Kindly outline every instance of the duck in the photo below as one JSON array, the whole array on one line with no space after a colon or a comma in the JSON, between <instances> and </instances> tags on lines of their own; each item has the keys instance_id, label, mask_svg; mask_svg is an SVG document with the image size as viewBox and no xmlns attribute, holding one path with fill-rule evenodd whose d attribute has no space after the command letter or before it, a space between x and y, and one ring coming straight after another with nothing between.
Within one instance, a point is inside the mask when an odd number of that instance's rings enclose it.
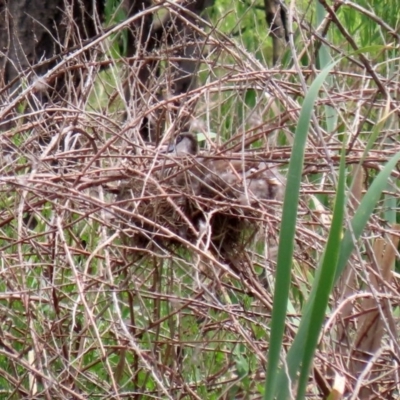
<instances>
[{"instance_id":1,"label":"duck","mask_svg":"<svg viewBox=\"0 0 400 400\"><path fill-rule=\"evenodd\" d=\"M172 144L168 146L167 154L178 163L176 169L181 172L171 175L176 177L170 183L186 194L183 209L194 227L200 232L208 228L209 249L219 260L229 266L235 272L246 277L252 268L248 261L247 249L258 233L261 225L259 222L269 213L276 215L276 208L282 199L285 184L285 180L276 167L266 160L257 159L250 154L234 154L216 155L200 152L196 136L190 133L181 133L175 139ZM267 233L268 243L270 239Z\"/></svg>"},{"instance_id":2,"label":"duck","mask_svg":"<svg viewBox=\"0 0 400 400\"><path fill-rule=\"evenodd\" d=\"M241 159L230 159L229 155L224 157L198 156L198 140L192 133L182 133L177 136L172 144L168 146L168 154L175 158L192 157L193 165L177 176L175 183L179 186L191 185L193 194L209 198L216 198L230 200L237 200L240 205L252 205L271 200L281 200L284 186L284 179L275 167L264 161L248 161L245 156Z\"/></svg>"},{"instance_id":3,"label":"duck","mask_svg":"<svg viewBox=\"0 0 400 400\"><path fill-rule=\"evenodd\" d=\"M179 237L192 242L197 242L202 233L209 232L210 249L220 260L230 265L236 270L240 269L238 260L259 228L260 211L271 211L271 204L276 204L281 198L284 185L284 180L275 166L265 160L250 159L247 154L231 155L216 155L200 152L196 136L191 133L179 133L171 143L160 150L162 168L156 168L153 173L136 173L127 184L123 185L117 197L120 206L125 208L123 215L128 227L125 231L125 244L132 247L162 250L182 245Z\"/></svg>"}]
</instances>

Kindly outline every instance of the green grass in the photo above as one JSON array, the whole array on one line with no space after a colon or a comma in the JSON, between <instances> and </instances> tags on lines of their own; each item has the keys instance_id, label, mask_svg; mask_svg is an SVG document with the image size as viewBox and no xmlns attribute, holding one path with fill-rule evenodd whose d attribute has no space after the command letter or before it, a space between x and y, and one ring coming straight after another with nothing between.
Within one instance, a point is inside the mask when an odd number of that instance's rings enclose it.
<instances>
[{"instance_id":1,"label":"green grass","mask_svg":"<svg viewBox=\"0 0 400 400\"><path fill-rule=\"evenodd\" d=\"M373 290L369 272L378 257L371 252L377 238L388 240L398 218L398 133L396 89L398 82L398 50L386 25L397 31L399 19L394 3L356 2L376 16L375 20L344 3L336 15L357 46L354 50L332 20L317 55L319 37L312 34L328 13L321 3L296 2L294 11L294 48L287 47L281 66L270 70L272 49L260 3L218 1L209 13L210 23L218 29L204 28L208 40L197 87L186 99L172 99L165 91L169 76L154 76L149 89L131 110L130 119L124 120L123 80L127 64L123 58L126 34L122 29L105 42L101 58L110 60L107 68L93 64L92 75L81 75L91 91L81 104L71 97L63 106L44 108L23 120L27 102L22 101L15 111L17 126L3 134L17 149L13 159L2 161L0 200L0 312L1 318L0 395L12 399L33 397L120 398L223 398L305 399L332 395L335 374L346 376L346 395L355 390L361 375L350 368L349 353L338 340L341 329L349 346L354 346L364 308L363 299L370 292L394 302L387 312L397 324L396 281L383 281ZM171 136L188 109L200 141L241 145L248 138L256 159L275 163L287 180L285 200L271 207L255 206L252 216L260 226L259 235L246 246L242 271L234 271L202 242L181 237L167 249L151 245L143 251L136 238L139 222L124 215L109 188L131 179L150 172L147 161L155 158L144 151L137 135L143 116L157 122L164 135L163 115L170 113ZM386 326L372 374L367 376L370 387L384 397L396 397L387 349L395 346ZM354 308L343 325L338 315L343 306L341 276L349 265L354 269ZM360 202L353 211L348 200L360 181L352 182L356 165L364 170ZM107 1L106 26L114 26L125 18L117 2ZM85 133L78 149L62 149L63 134L75 130ZM363 54L387 91L387 98L359 62ZM38 137L44 133L60 140L52 148L47 142L37 154ZM33 230L22 223L33 207L39 217ZM161 52L162 74L172 54ZM315 378L317 371L326 379L326 389ZM274 129L276 140L268 140L269 131ZM124 237L122 230L129 228L131 239ZM229 204L216 204L215 208L229 209ZM335 46L344 51L339 61L336 51ZM274 255L277 242L279 246L277 260ZM354 394L363 399L365 391ZM78 94L81 86L70 91Z\"/></svg>"}]
</instances>

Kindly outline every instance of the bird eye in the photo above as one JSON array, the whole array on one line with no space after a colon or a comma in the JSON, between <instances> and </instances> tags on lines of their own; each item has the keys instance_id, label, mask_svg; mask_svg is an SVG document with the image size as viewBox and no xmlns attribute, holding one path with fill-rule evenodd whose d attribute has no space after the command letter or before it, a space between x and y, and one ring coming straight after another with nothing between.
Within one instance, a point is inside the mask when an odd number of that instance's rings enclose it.
<instances>
[{"instance_id":1,"label":"bird eye","mask_svg":"<svg viewBox=\"0 0 400 400\"><path fill-rule=\"evenodd\" d=\"M176 144L179 144L182 140L183 139L182 135L179 135L176 139Z\"/></svg>"}]
</instances>

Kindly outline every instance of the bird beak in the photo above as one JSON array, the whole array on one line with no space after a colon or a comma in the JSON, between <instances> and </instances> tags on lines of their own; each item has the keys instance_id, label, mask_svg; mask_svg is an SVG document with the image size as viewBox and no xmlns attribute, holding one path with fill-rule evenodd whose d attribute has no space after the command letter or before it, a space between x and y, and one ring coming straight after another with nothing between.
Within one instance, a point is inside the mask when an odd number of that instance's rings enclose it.
<instances>
[{"instance_id":1,"label":"bird beak","mask_svg":"<svg viewBox=\"0 0 400 400\"><path fill-rule=\"evenodd\" d=\"M175 150L175 144L168 144L170 145L166 145L160 146L160 153L164 154L173 153Z\"/></svg>"}]
</instances>

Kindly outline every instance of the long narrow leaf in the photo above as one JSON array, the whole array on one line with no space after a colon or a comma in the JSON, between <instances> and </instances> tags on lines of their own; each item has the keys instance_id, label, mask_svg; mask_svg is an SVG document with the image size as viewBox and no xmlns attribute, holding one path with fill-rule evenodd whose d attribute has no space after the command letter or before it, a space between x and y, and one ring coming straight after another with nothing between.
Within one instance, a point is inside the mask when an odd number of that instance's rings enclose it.
<instances>
[{"instance_id":1,"label":"long narrow leaf","mask_svg":"<svg viewBox=\"0 0 400 400\"><path fill-rule=\"evenodd\" d=\"M310 322L307 328L307 338L305 342L303 357L301 364L301 368L297 395L297 399L300 400L304 398L310 370L320 334L333 285L339 257L339 253L343 223L345 202L345 149L343 146L339 175L339 179L332 222L328 239L321 267L318 271L316 275L311 293L310 304L311 311Z\"/></svg>"},{"instance_id":2,"label":"long narrow leaf","mask_svg":"<svg viewBox=\"0 0 400 400\"><path fill-rule=\"evenodd\" d=\"M321 87L329 73L336 63L330 65L321 72L316 78L305 97L298 124L295 134L295 138L291 158L289 164L288 176L287 180L280 234L274 299L272 315L270 345L268 355L268 366L264 399L267 400L272 400L274 396L279 365L281 349L283 338L291 277L291 272L293 251L297 214L297 207L299 199L299 194L305 147L313 109L315 101Z\"/></svg>"},{"instance_id":3,"label":"long narrow leaf","mask_svg":"<svg viewBox=\"0 0 400 400\"><path fill-rule=\"evenodd\" d=\"M341 250L336 277L335 276L336 281L345 267L354 248L355 243L359 238L382 193L382 191L386 188L389 176L396 166L400 159L400 152L392 157L383 169L374 180L359 206L352 220L350 229L347 230L342 243Z\"/></svg>"},{"instance_id":4,"label":"long narrow leaf","mask_svg":"<svg viewBox=\"0 0 400 400\"><path fill-rule=\"evenodd\" d=\"M347 231L341 243L338 265L336 272L335 281L336 282L344 268L354 248L354 242L352 239L358 240L382 192L391 173L400 159L400 152L394 156L389 161L381 172L377 176L364 197L351 223L352 229ZM305 306L302 320L298 332L288 353L286 361L287 370L282 369L279 373L278 384L281 390L280 395L285 396L289 395L288 381L296 379L296 373L303 358L304 344L307 339L308 327L310 326L311 312L311 306L314 296L312 292L310 298Z\"/></svg>"}]
</instances>

